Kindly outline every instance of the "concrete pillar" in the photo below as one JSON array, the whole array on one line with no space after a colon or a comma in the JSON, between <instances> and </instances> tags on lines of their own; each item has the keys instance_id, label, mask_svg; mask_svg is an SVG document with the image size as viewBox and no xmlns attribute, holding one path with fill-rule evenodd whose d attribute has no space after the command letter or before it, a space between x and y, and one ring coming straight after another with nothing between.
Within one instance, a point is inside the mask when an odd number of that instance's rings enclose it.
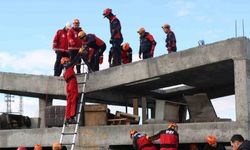
<instances>
[{"instance_id":1,"label":"concrete pillar","mask_svg":"<svg viewBox=\"0 0 250 150\"><path fill-rule=\"evenodd\" d=\"M45 128L45 110L46 106L51 106L53 101L53 99L48 97L49 96L45 96L41 98L39 98L39 112L40 124L40 128Z\"/></svg>"},{"instance_id":2,"label":"concrete pillar","mask_svg":"<svg viewBox=\"0 0 250 150\"><path fill-rule=\"evenodd\" d=\"M238 60L234 60L234 72L235 82L234 80L235 86L235 96L236 114L236 122L241 122L242 126L243 124L245 129L246 127L248 131L248 133L242 133L245 138L250 138L249 131L249 127L248 123L250 119L249 120L250 115L249 117L250 110L249 112L250 102L250 69L249 71L250 64L250 60L236 59Z\"/></svg>"},{"instance_id":3,"label":"concrete pillar","mask_svg":"<svg viewBox=\"0 0 250 150\"><path fill-rule=\"evenodd\" d=\"M156 104L155 117L156 120L164 120L165 105L165 101L163 100L156 100Z\"/></svg>"},{"instance_id":4,"label":"concrete pillar","mask_svg":"<svg viewBox=\"0 0 250 150\"><path fill-rule=\"evenodd\" d=\"M138 98L134 97L133 100L133 113L134 115L138 115Z\"/></svg>"},{"instance_id":5,"label":"concrete pillar","mask_svg":"<svg viewBox=\"0 0 250 150\"><path fill-rule=\"evenodd\" d=\"M147 102L146 97L142 97L141 101L142 105L142 123L146 122L144 121L148 119L147 114Z\"/></svg>"}]
</instances>

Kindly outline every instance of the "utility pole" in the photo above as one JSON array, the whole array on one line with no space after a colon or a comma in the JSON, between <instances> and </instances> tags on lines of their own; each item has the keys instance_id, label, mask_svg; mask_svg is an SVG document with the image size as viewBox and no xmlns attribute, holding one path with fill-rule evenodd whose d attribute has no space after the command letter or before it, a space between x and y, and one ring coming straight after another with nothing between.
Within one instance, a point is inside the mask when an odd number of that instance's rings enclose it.
<instances>
[{"instance_id":1,"label":"utility pole","mask_svg":"<svg viewBox=\"0 0 250 150\"><path fill-rule=\"evenodd\" d=\"M19 114L22 115L23 115L23 98L24 97L20 96L19 107Z\"/></svg>"},{"instance_id":2,"label":"utility pole","mask_svg":"<svg viewBox=\"0 0 250 150\"><path fill-rule=\"evenodd\" d=\"M11 99L15 97L14 96L10 94L5 94L5 101L7 105L7 108L6 113L8 114L12 113L11 106L11 102L13 102L15 101Z\"/></svg>"}]
</instances>

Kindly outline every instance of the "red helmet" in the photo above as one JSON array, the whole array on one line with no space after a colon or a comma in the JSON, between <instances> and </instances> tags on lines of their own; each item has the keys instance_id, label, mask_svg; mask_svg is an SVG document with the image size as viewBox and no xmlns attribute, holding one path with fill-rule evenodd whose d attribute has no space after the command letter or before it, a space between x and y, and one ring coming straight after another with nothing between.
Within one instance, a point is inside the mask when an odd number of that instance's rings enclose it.
<instances>
[{"instance_id":1,"label":"red helmet","mask_svg":"<svg viewBox=\"0 0 250 150\"><path fill-rule=\"evenodd\" d=\"M61 64L65 64L64 63L69 61L71 59L67 57L62 57L61 60Z\"/></svg>"},{"instance_id":2,"label":"red helmet","mask_svg":"<svg viewBox=\"0 0 250 150\"><path fill-rule=\"evenodd\" d=\"M42 150L42 148L40 144L37 144L34 146L34 150Z\"/></svg>"},{"instance_id":3,"label":"red helmet","mask_svg":"<svg viewBox=\"0 0 250 150\"><path fill-rule=\"evenodd\" d=\"M135 130L130 130L130 136L134 135L134 134L138 132Z\"/></svg>"},{"instance_id":4,"label":"red helmet","mask_svg":"<svg viewBox=\"0 0 250 150\"><path fill-rule=\"evenodd\" d=\"M80 24L80 21L78 19L74 19L73 22L73 24Z\"/></svg>"},{"instance_id":5,"label":"red helmet","mask_svg":"<svg viewBox=\"0 0 250 150\"><path fill-rule=\"evenodd\" d=\"M108 8L106 8L103 12L103 16L105 16L105 17L111 14L112 13L112 9Z\"/></svg>"},{"instance_id":6,"label":"red helmet","mask_svg":"<svg viewBox=\"0 0 250 150\"><path fill-rule=\"evenodd\" d=\"M16 149L18 150L26 150L26 148L22 146L21 146Z\"/></svg>"},{"instance_id":7,"label":"red helmet","mask_svg":"<svg viewBox=\"0 0 250 150\"><path fill-rule=\"evenodd\" d=\"M129 48L130 47L129 43L125 42L127 43L124 43L122 47L123 49L123 50L127 51Z\"/></svg>"},{"instance_id":8,"label":"red helmet","mask_svg":"<svg viewBox=\"0 0 250 150\"><path fill-rule=\"evenodd\" d=\"M177 127L178 127L176 123L169 123L168 126L168 128Z\"/></svg>"}]
</instances>

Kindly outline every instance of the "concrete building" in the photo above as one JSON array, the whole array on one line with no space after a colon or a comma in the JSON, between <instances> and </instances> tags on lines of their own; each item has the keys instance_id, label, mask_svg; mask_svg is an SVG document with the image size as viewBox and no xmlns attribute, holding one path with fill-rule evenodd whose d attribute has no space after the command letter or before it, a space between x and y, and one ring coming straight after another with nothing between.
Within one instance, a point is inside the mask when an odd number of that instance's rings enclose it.
<instances>
[{"instance_id":1,"label":"concrete building","mask_svg":"<svg viewBox=\"0 0 250 150\"><path fill-rule=\"evenodd\" d=\"M161 56L111 68L96 72L90 74L87 83L87 101L90 102L121 105L122 106L133 106L136 114L138 110L137 105L143 108L143 122L150 124L122 126L107 126L81 127L77 139L76 149L108 149L109 146L120 145L132 145L128 135L129 129L135 129L152 135L165 128L168 121L175 121L179 122L180 143L204 143L206 136L212 134L217 136L220 142L229 142L231 136L235 133L241 134L246 138L250 138L249 130L250 112L249 100L250 92L250 43L249 39L243 38L236 38L192 48L179 52ZM39 99L41 124L39 129L11 130L0 130L0 148L16 147L24 144L30 148L36 143L40 143L44 146L50 146L60 138L61 128L44 128L44 110L46 106L51 104L53 98L65 99L65 83L62 77L43 76L9 73L0 72L0 92L40 98ZM231 121L228 119L218 118L211 103L210 99L235 94L236 121ZM146 108L151 108L154 120L147 120L147 115ZM186 111L188 108L190 119L186 121ZM79 82L81 82L81 75L77 77Z\"/></svg>"}]
</instances>

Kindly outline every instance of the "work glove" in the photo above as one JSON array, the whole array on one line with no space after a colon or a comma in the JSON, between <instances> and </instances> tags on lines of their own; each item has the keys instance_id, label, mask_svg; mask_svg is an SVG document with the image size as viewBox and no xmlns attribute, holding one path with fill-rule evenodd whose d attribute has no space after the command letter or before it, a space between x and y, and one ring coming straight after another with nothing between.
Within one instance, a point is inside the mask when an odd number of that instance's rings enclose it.
<instances>
[{"instance_id":1,"label":"work glove","mask_svg":"<svg viewBox=\"0 0 250 150\"><path fill-rule=\"evenodd\" d=\"M82 46L79 50L79 53L81 53L85 50L84 49Z\"/></svg>"},{"instance_id":2,"label":"work glove","mask_svg":"<svg viewBox=\"0 0 250 150\"><path fill-rule=\"evenodd\" d=\"M102 54L99 58L99 64L102 64L103 62L103 56Z\"/></svg>"}]
</instances>

